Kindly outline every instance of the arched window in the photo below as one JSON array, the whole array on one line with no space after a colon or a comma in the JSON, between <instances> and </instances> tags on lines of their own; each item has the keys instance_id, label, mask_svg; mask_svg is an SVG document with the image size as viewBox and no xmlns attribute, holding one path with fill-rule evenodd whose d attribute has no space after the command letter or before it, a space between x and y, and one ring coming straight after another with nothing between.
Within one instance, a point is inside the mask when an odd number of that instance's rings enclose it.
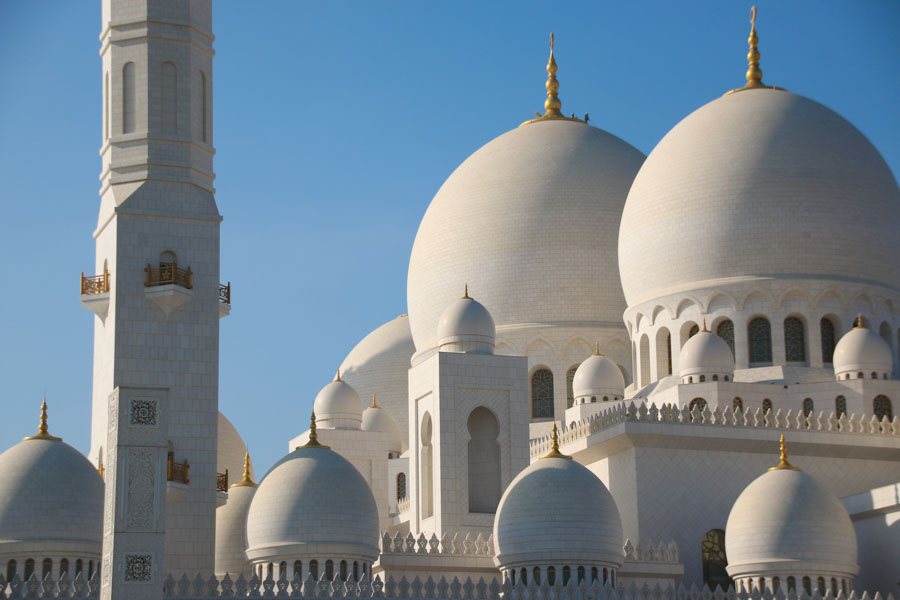
<instances>
[{"instance_id":1,"label":"arched window","mask_svg":"<svg viewBox=\"0 0 900 600\"><path fill-rule=\"evenodd\" d=\"M818 577L817 580L818 593L823 596L825 595L826 591L826 583L824 577Z\"/></svg>"},{"instance_id":2,"label":"arched window","mask_svg":"<svg viewBox=\"0 0 900 600\"><path fill-rule=\"evenodd\" d=\"M319 577L318 566L318 561L314 559L309 562L309 571L310 575L314 580L318 581Z\"/></svg>"},{"instance_id":3,"label":"arched window","mask_svg":"<svg viewBox=\"0 0 900 600\"><path fill-rule=\"evenodd\" d=\"M598 577L598 572L597 567L592 567L591 570L591 581L592 583L597 581Z\"/></svg>"},{"instance_id":4,"label":"arched window","mask_svg":"<svg viewBox=\"0 0 900 600\"><path fill-rule=\"evenodd\" d=\"M743 412L743 403L741 398L739 397L735 397L733 401L733 411L736 412Z\"/></svg>"},{"instance_id":5,"label":"arched window","mask_svg":"<svg viewBox=\"0 0 900 600\"><path fill-rule=\"evenodd\" d=\"M468 467L469 511L475 513L495 513L501 494L500 446L498 440L500 429L499 422L492 412L484 407L478 407L470 413L467 423L470 439L468 443Z\"/></svg>"},{"instance_id":6,"label":"arched window","mask_svg":"<svg viewBox=\"0 0 900 600\"><path fill-rule=\"evenodd\" d=\"M75 578L83 572L83 563L82 559L77 559L75 563Z\"/></svg>"},{"instance_id":7,"label":"arched window","mask_svg":"<svg viewBox=\"0 0 900 600\"><path fill-rule=\"evenodd\" d=\"M810 576L804 576L802 579L802 583L804 590L807 595L812 595L812 584Z\"/></svg>"},{"instance_id":8,"label":"arched window","mask_svg":"<svg viewBox=\"0 0 900 600\"><path fill-rule=\"evenodd\" d=\"M764 413L766 413L771 412L773 407L772 403L770 399L764 399L762 403L762 408Z\"/></svg>"},{"instance_id":9,"label":"arched window","mask_svg":"<svg viewBox=\"0 0 900 600\"><path fill-rule=\"evenodd\" d=\"M701 382L705 382L706 380L706 376L702 374L699 377L699 381Z\"/></svg>"},{"instance_id":10,"label":"arched window","mask_svg":"<svg viewBox=\"0 0 900 600\"><path fill-rule=\"evenodd\" d=\"M177 74L175 65L169 61L162 63L161 70L160 87L161 109L161 128L164 133L177 133Z\"/></svg>"},{"instance_id":11,"label":"arched window","mask_svg":"<svg viewBox=\"0 0 900 600\"><path fill-rule=\"evenodd\" d=\"M534 567L532 573L534 585L540 585L541 583L541 572L539 567Z\"/></svg>"},{"instance_id":12,"label":"arched window","mask_svg":"<svg viewBox=\"0 0 900 600\"><path fill-rule=\"evenodd\" d=\"M672 374L672 353L671 334L667 332L666 337L666 345L667 367L667 374L670 375Z\"/></svg>"},{"instance_id":13,"label":"arched window","mask_svg":"<svg viewBox=\"0 0 900 600\"><path fill-rule=\"evenodd\" d=\"M731 349L733 356L734 354L734 323L730 320L726 319L719 324L716 329L716 334L726 342Z\"/></svg>"},{"instance_id":14,"label":"arched window","mask_svg":"<svg viewBox=\"0 0 900 600\"><path fill-rule=\"evenodd\" d=\"M772 591L777 592L780 588L780 579L778 576L774 576L772 580Z\"/></svg>"},{"instance_id":15,"label":"arched window","mask_svg":"<svg viewBox=\"0 0 900 600\"><path fill-rule=\"evenodd\" d=\"M562 582L563 585L567 585L571 577L571 570L569 566L563 566L562 571L562 575L563 579Z\"/></svg>"},{"instance_id":16,"label":"arched window","mask_svg":"<svg viewBox=\"0 0 900 600\"><path fill-rule=\"evenodd\" d=\"M846 398L842 395L840 395L835 398L835 415L839 418L847 413L847 403Z\"/></svg>"},{"instance_id":17,"label":"arched window","mask_svg":"<svg viewBox=\"0 0 900 600\"><path fill-rule=\"evenodd\" d=\"M703 572L703 580L710 590L715 590L715 586L720 586L724 592L734 583L726 571L727 561L725 546L725 531L721 529L713 529L706 532L701 541L701 552Z\"/></svg>"},{"instance_id":18,"label":"arched window","mask_svg":"<svg viewBox=\"0 0 900 600\"><path fill-rule=\"evenodd\" d=\"M580 583L579 584L583 582L585 578L585 570L584 566L579 565L577 569L577 583Z\"/></svg>"},{"instance_id":19,"label":"arched window","mask_svg":"<svg viewBox=\"0 0 900 600\"><path fill-rule=\"evenodd\" d=\"M890 399L883 395L877 395L873 401L873 413L879 421L880 421L886 418L889 421L893 419L892 405Z\"/></svg>"},{"instance_id":20,"label":"arched window","mask_svg":"<svg viewBox=\"0 0 900 600\"><path fill-rule=\"evenodd\" d=\"M65 574L63 573L67 574L69 569L69 560L65 558L63 558L60 562L60 575Z\"/></svg>"},{"instance_id":21,"label":"arched window","mask_svg":"<svg viewBox=\"0 0 900 600\"><path fill-rule=\"evenodd\" d=\"M296 559L293 566L293 574L294 578L302 580L302 561Z\"/></svg>"},{"instance_id":22,"label":"arched window","mask_svg":"<svg viewBox=\"0 0 900 600\"><path fill-rule=\"evenodd\" d=\"M348 566L346 560L341 560L339 568L339 572L341 581L346 581L348 576Z\"/></svg>"},{"instance_id":23,"label":"arched window","mask_svg":"<svg viewBox=\"0 0 900 600\"><path fill-rule=\"evenodd\" d=\"M274 564L270 562L267 566L266 570L266 574L267 578L273 577L274 575Z\"/></svg>"},{"instance_id":24,"label":"arched window","mask_svg":"<svg viewBox=\"0 0 900 600\"><path fill-rule=\"evenodd\" d=\"M520 572L520 579L523 585L527 585L527 569L523 567Z\"/></svg>"},{"instance_id":25,"label":"arched window","mask_svg":"<svg viewBox=\"0 0 900 600\"><path fill-rule=\"evenodd\" d=\"M836 344L835 333L835 326L832 320L824 316L820 321L820 328L821 344L823 359L824 363L832 363L834 350Z\"/></svg>"},{"instance_id":26,"label":"arched window","mask_svg":"<svg viewBox=\"0 0 900 600\"><path fill-rule=\"evenodd\" d=\"M406 477L405 473L400 472L397 476L396 481L396 492L398 501L406 498L407 493L406 484Z\"/></svg>"},{"instance_id":27,"label":"arched window","mask_svg":"<svg viewBox=\"0 0 900 600\"><path fill-rule=\"evenodd\" d=\"M810 398L805 398L803 401L803 412L804 416L808 417L814 414L814 401Z\"/></svg>"},{"instance_id":28,"label":"arched window","mask_svg":"<svg viewBox=\"0 0 900 600\"><path fill-rule=\"evenodd\" d=\"M432 435L432 421L429 413L426 412L423 418L423 422L421 428L422 447L420 464L421 488L421 514L422 518L427 518L433 516L433 458Z\"/></svg>"},{"instance_id":29,"label":"arched window","mask_svg":"<svg viewBox=\"0 0 900 600\"><path fill-rule=\"evenodd\" d=\"M649 384L651 380L650 347L649 336L645 334L641 337L639 346L640 358L639 385L642 387Z\"/></svg>"},{"instance_id":30,"label":"arched window","mask_svg":"<svg viewBox=\"0 0 900 600\"><path fill-rule=\"evenodd\" d=\"M6 578L7 582L11 581L15 577L16 573L17 565L17 561L13 559L8 561L7 565Z\"/></svg>"},{"instance_id":31,"label":"arched window","mask_svg":"<svg viewBox=\"0 0 900 600\"><path fill-rule=\"evenodd\" d=\"M92 579L94 575L94 562L95 561L91 560L88 563L88 580Z\"/></svg>"},{"instance_id":32,"label":"arched window","mask_svg":"<svg viewBox=\"0 0 900 600\"><path fill-rule=\"evenodd\" d=\"M699 397L691 400L689 404L689 410L693 411L695 407L701 412L707 408L707 404L704 398Z\"/></svg>"},{"instance_id":33,"label":"arched window","mask_svg":"<svg viewBox=\"0 0 900 600\"><path fill-rule=\"evenodd\" d=\"M332 560L328 559L325 563L325 570L324 575L326 580L331 581L334 579L334 564Z\"/></svg>"},{"instance_id":34,"label":"arched window","mask_svg":"<svg viewBox=\"0 0 900 600\"><path fill-rule=\"evenodd\" d=\"M135 63L129 62L124 65L122 73L122 131L126 134L135 131L135 84Z\"/></svg>"},{"instance_id":35,"label":"arched window","mask_svg":"<svg viewBox=\"0 0 900 600\"><path fill-rule=\"evenodd\" d=\"M784 321L785 355L788 362L803 362L806 360L805 349L805 334L803 321L796 317L787 317Z\"/></svg>"},{"instance_id":36,"label":"arched window","mask_svg":"<svg viewBox=\"0 0 900 600\"><path fill-rule=\"evenodd\" d=\"M171 251L167 250L160 254L159 263L160 268L170 267L177 262L177 257L175 253Z\"/></svg>"},{"instance_id":37,"label":"arched window","mask_svg":"<svg viewBox=\"0 0 900 600\"><path fill-rule=\"evenodd\" d=\"M771 328L768 320L763 317L757 317L748 322L749 363L772 363Z\"/></svg>"},{"instance_id":38,"label":"arched window","mask_svg":"<svg viewBox=\"0 0 900 600\"><path fill-rule=\"evenodd\" d=\"M795 578L793 576L789 576L787 579L787 584L788 592L795 592L796 590Z\"/></svg>"},{"instance_id":39,"label":"arched window","mask_svg":"<svg viewBox=\"0 0 900 600\"><path fill-rule=\"evenodd\" d=\"M556 574L554 565L547 568L547 577L549 585L556 585Z\"/></svg>"},{"instance_id":40,"label":"arched window","mask_svg":"<svg viewBox=\"0 0 900 600\"><path fill-rule=\"evenodd\" d=\"M543 368L534 372L531 379L532 397L532 418L536 419L553 418L553 374L549 369Z\"/></svg>"},{"instance_id":41,"label":"arched window","mask_svg":"<svg viewBox=\"0 0 900 600\"><path fill-rule=\"evenodd\" d=\"M718 381L719 379L717 374L713 374L715 375L712 375L712 381Z\"/></svg>"},{"instance_id":42,"label":"arched window","mask_svg":"<svg viewBox=\"0 0 900 600\"><path fill-rule=\"evenodd\" d=\"M359 581L359 562L354 560L353 565L353 570L352 574L353 578L353 581Z\"/></svg>"},{"instance_id":43,"label":"arched window","mask_svg":"<svg viewBox=\"0 0 900 600\"><path fill-rule=\"evenodd\" d=\"M279 572L278 574L279 578L284 577L286 577L287 565L286 561L281 561L279 565Z\"/></svg>"},{"instance_id":44,"label":"arched window","mask_svg":"<svg viewBox=\"0 0 900 600\"><path fill-rule=\"evenodd\" d=\"M24 581L28 581L34 573L35 563L34 559L29 558L25 560L24 575Z\"/></svg>"},{"instance_id":45,"label":"arched window","mask_svg":"<svg viewBox=\"0 0 900 600\"><path fill-rule=\"evenodd\" d=\"M574 404L575 399L574 396L573 384L575 373L577 369L577 365L570 368L567 372L566 378L567 392L567 408L571 408Z\"/></svg>"},{"instance_id":46,"label":"arched window","mask_svg":"<svg viewBox=\"0 0 900 600\"><path fill-rule=\"evenodd\" d=\"M699 333L699 327L697 324L693 324L693 325L690 329L688 334L688 338L690 338Z\"/></svg>"}]
</instances>

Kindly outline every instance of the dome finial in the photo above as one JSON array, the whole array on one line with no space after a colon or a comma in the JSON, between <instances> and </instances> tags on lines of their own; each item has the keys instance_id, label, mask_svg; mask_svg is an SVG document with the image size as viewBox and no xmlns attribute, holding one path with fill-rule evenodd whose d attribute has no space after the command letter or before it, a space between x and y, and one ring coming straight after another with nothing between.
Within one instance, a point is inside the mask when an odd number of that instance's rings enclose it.
<instances>
[{"instance_id":1,"label":"dome finial","mask_svg":"<svg viewBox=\"0 0 900 600\"><path fill-rule=\"evenodd\" d=\"M562 454L559 449L559 442L558 431L555 421L553 424L551 435L551 449L549 453L541 457L541 459L550 458L561 458L570 459L573 457Z\"/></svg>"},{"instance_id":2,"label":"dome finial","mask_svg":"<svg viewBox=\"0 0 900 600\"><path fill-rule=\"evenodd\" d=\"M599 348L599 342L597 342L595 346L595 350L594 355L596 356L600 356L601 354Z\"/></svg>"},{"instance_id":3,"label":"dome finial","mask_svg":"<svg viewBox=\"0 0 900 600\"><path fill-rule=\"evenodd\" d=\"M338 382L342 382L340 369L339 367L336 372L335 379L332 381Z\"/></svg>"},{"instance_id":4,"label":"dome finial","mask_svg":"<svg viewBox=\"0 0 900 600\"><path fill-rule=\"evenodd\" d=\"M758 38L755 27L757 15L757 7L752 5L750 14L751 31L748 40L749 45L748 60L748 69L746 73L746 79L747 83L742 87L729 91L725 95L735 92L750 89L767 88L771 89L784 90L774 86L766 86L762 81L762 71L760 67L760 54L758 50Z\"/></svg>"},{"instance_id":5,"label":"dome finial","mask_svg":"<svg viewBox=\"0 0 900 600\"><path fill-rule=\"evenodd\" d=\"M375 394L373 391L371 408L379 408L376 402L376 392Z\"/></svg>"},{"instance_id":6,"label":"dome finial","mask_svg":"<svg viewBox=\"0 0 900 600\"><path fill-rule=\"evenodd\" d=\"M38 439L43 439L57 441L61 441L63 438L55 437L49 434L47 422L47 405L45 397L41 406L41 413L38 433L33 436L25 437L23 441Z\"/></svg>"},{"instance_id":7,"label":"dome finial","mask_svg":"<svg viewBox=\"0 0 900 600\"><path fill-rule=\"evenodd\" d=\"M308 442L304 445L297 448L318 448L329 449L329 447L319 443L317 436L316 416L314 410L311 414L311 422Z\"/></svg>"},{"instance_id":8,"label":"dome finial","mask_svg":"<svg viewBox=\"0 0 900 600\"><path fill-rule=\"evenodd\" d=\"M584 123L587 121L574 117L574 113L570 118L563 115L561 111L561 102L558 95L559 85L556 75L558 68L554 54L554 35L551 31L550 38L550 54L546 68L548 75L547 81L545 85L547 92L547 97L544 103L545 110L543 116L538 112L535 113L538 118L530 120L522 124L523 125L539 121L548 120L570 120Z\"/></svg>"},{"instance_id":9,"label":"dome finial","mask_svg":"<svg viewBox=\"0 0 900 600\"><path fill-rule=\"evenodd\" d=\"M470 297L468 294L468 286L466 282L464 285L464 296L460 298L463 299L469 299Z\"/></svg>"},{"instance_id":10,"label":"dome finial","mask_svg":"<svg viewBox=\"0 0 900 600\"><path fill-rule=\"evenodd\" d=\"M249 452L246 452L245 455L243 469L243 477L241 481L231 486L232 487L257 487L257 485L252 479L250 471L250 461Z\"/></svg>"},{"instance_id":11,"label":"dome finial","mask_svg":"<svg viewBox=\"0 0 900 600\"><path fill-rule=\"evenodd\" d=\"M705 318L703 318L702 325L702 331L704 332L708 332L707 323Z\"/></svg>"},{"instance_id":12,"label":"dome finial","mask_svg":"<svg viewBox=\"0 0 900 600\"><path fill-rule=\"evenodd\" d=\"M799 468L792 466L788 461L788 460L784 436L783 433L780 437L780 461L778 465L769 469L769 471L780 470L803 470Z\"/></svg>"},{"instance_id":13,"label":"dome finial","mask_svg":"<svg viewBox=\"0 0 900 600\"><path fill-rule=\"evenodd\" d=\"M860 312L856 321L856 327L859 328L863 328L864 326L863 322L863 318Z\"/></svg>"}]
</instances>

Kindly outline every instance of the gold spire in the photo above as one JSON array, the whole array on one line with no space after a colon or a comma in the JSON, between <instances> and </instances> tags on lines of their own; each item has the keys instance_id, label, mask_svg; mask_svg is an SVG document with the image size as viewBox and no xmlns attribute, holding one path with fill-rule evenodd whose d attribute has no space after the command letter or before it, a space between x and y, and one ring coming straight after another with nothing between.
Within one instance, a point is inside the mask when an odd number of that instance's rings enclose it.
<instances>
[{"instance_id":1,"label":"gold spire","mask_svg":"<svg viewBox=\"0 0 900 600\"><path fill-rule=\"evenodd\" d=\"M23 438L23 441L38 439L42 439L56 441L61 441L62 438L51 436L48 431L47 418L47 404L45 399L44 399L41 406L41 413L38 433L33 436Z\"/></svg>"},{"instance_id":2,"label":"gold spire","mask_svg":"<svg viewBox=\"0 0 900 600\"><path fill-rule=\"evenodd\" d=\"M702 331L704 332L708 332L707 323L705 317L702 322Z\"/></svg>"},{"instance_id":3,"label":"gold spire","mask_svg":"<svg viewBox=\"0 0 900 600\"><path fill-rule=\"evenodd\" d=\"M539 117L525 122L519 126L541 121L548 120L567 120L586 123L586 120L575 118L574 114L570 117L566 117L561 111L561 102L558 95L559 85L556 75L558 68L554 54L554 35L551 31L550 38L550 54L546 69L548 73L548 78L545 86L547 90L547 97L544 103L545 111L543 115L538 112L534 113Z\"/></svg>"},{"instance_id":4,"label":"gold spire","mask_svg":"<svg viewBox=\"0 0 900 600\"><path fill-rule=\"evenodd\" d=\"M860 328L864 327L863 320L862 316L860 312L856 321L856 325L854 325L858 328Z\"/></svg>"},{"instance_id":5,"label":"gold spire","mask_svg":"<svg viewBox=\"0 0 900 600\"><path fill-rule=\"evenodd\" d=\"M468 286L466 282L464 285L464 296L459 299L469 299L470 297L468 294Z\"/></svg>"},{"instance_id":6,"label":"gold spire","mask_svg":"<svg viewBox=\"0 0 900 600\"><path fill-rule=\"evenodd\" d=\"M320 444L317 437L316 416L314 410L311 415L311 422L308 442L304 445L297 448L297 449L304 448L316 448L329 449L330 447Z\"/></svg>"},{"instance_id":7,"label":"gold spire","mask_svg":"<svg viewBox=\"0 0 900 600\"><path fill-rule=\"evenodd\" d=\"M252 479L250 471L250 461L249 452L245 453L243 472L243 477L241 481L237 483L232 485L231 487L257 487L257 485Z\"/></svg>"},{"instance_id":8,"label":"gold spire","mask_svg":"<svg viewBox=\"0 0 900 600\"><path fill-rule=\"evenodd\" d=\"M379 408L376 402L376 393L373 392L371 408Z\"/></svg>"},{"instance_id":9,"label":"gold spire","mask_svg":"<svg viewBox=\"0 0 900 600\"><path fill-rule=\"evenodd\" d=\"M769 471L780 470L803 470L799 468L792 466L788 461L785 442L783 433L780 437L780 461L778 465L774 467L768 469Z\"/></svg>"},{"instance_id":10,"label":"gold spire","mask_svg":"<svg viewBox=\"0 0 900 600\"><path fill-rule=\"evenodd\" d=\"M752 6L750 14L751 31L748 40L749 45L748 60L748 69L746 73L746 83L743 87L731 90L724 95L728 95L732 93L749 89L758 89L763 88L779 90L785 89L774 86L767 86L762 81L762 71L760 67L760 54L758 48L758 38L755 27L757 12L756 6Z\"/></svg>"},{"instance_id":11,"label":"gold spire","mask_svg":"<svg viewBox=\"0 0 900 600\"><path fill-rule=\"evenodd\" d=\"M335 377L334 382L340 382L342 381L341 377L340 368L338 368Z\"/></svg>"},{"instance_id":12,"label":"gold spire","mask_svg":"<svg viewBox=\"0 0 900 600\"><path fill-rule=\"evenodd\" d=\"M595 350L594 355L597 356L601 356L601 354L599 348L599 342L597 342L595 346Z\"/></svg>"},{"instance_id":13,"label":"gold spire","mask_svg":"<svg viewBox=\"0 0 900 600\"><path fill-rule=\"evenodd\" d=\"M559 441L556 423L554 422L551 435L551 449L549 453L541 457L541 459L552 458L561 458L570 459L573 457L565 455L559 451Z\"/></svg>"},{"instance_id":14,"label":"gold spire","mask_svg":"<svg viewBox=\"0 0 900 600\"><path fill-rule=\"evenodd\" d=\"M105 471L105 467L104 467L102 454L98 453L98 471L101 478L105 478L104 475Z\"/></svg>"}]
</instances>

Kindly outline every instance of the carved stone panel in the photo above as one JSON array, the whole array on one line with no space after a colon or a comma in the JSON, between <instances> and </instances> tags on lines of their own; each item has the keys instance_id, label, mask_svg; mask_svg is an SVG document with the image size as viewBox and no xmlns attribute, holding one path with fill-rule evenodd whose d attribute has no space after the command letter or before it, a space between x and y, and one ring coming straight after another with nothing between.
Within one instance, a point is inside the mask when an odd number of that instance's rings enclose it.
<instances>
[{"instance_id":1,"label":"carved stone panel","mask_svg":"<svg viewBox=\"0 0 900 600\"><path fill-rule=\"evenodd\" d=\"M154 529L156 481L156 474L154 452L150 450L130 449L128 454L129 458L126 504L126 528L134 530L149 530Z\"/></svg>"},{"instance_id":2,"label":"carved stone panel","mask_svg":"<svg viewBox=\"0 0 900 600\"><path fill-rule=\"evenodd\" d=\"M153 427L157 427L157 413L158 403L156 399L138 398L134 398L130 400L129 423L130 426Z\"/></svg>"},{"instance_id":3,"label":"carved stone panel","mask_svg":"<svg viewBox=\"0 0 900 600\"><path fill-rule=\"evenodd\" d=\"M152 554L125 554L124 581L128 583L150 583L153 581L152 558Z\"/></svg>"}]
</instances>

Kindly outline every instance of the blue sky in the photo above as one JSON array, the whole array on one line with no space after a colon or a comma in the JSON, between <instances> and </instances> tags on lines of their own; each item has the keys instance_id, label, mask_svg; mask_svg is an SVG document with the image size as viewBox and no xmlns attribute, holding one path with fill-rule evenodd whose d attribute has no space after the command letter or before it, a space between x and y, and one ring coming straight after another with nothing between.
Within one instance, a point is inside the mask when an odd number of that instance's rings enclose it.
<instances>
[{"instance_id":1,"label":"blue sky","mask_svg":"<svg viewBox=\"0 0 900 600\"><path fill-rule=\"evenodd\" d=\"M646 153L684 116L745 80L749 4L735 1L661 2L245 2L215 0L214 130L217 201L222 215L222 280L233 282L233 314L221 322L220 408L240 429L261 471L286 452L289 438L306 429L312 400L356 342L377 326L406 311L406 270L420 216L445 178L474 150L542 109L549 31L555 31L563 112L590 113L592 124L618 135ZM98 1L2 0L0 10L0 249L7 262L0 289L0 451L33 433L43 392L51 407L51 431L85 452L89 441L93 315L78 303L78 275L92 269L100 167L100 5ZM842 114L870 138L897 175L900 164L900 34L900 3L885 0L849 2L760 2L758 23L764 81L815 99Z\"/></svg>"}]
</instances>

